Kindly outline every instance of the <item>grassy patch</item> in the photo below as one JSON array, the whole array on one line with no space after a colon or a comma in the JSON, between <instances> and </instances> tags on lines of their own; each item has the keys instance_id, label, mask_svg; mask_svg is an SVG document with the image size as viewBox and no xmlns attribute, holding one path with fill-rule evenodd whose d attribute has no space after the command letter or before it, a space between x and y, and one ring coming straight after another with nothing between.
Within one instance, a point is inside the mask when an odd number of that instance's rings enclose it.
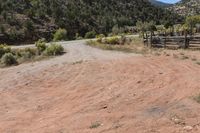
<instances>
[{"instance_id":1,"label":"grassy patch","mask_svg":"<svg viewBox=\"0 0 200 133\"><path fill-rule=\"evenodd\" d=\"M101 123L99 122L93 122L95 123L91 123L90 129L92 129L97 128L101 126Z\"/></svg>"},{"instance_id":2,"label":"grassy patch","mask_svg":"<svg viewBox=\"0 0 200 133\"><path fill-rule=\"evenodd\" d=\"M193 97L194 100L198 103L200 103L200 94L198 94L198 95Z\"/></svg>"},{"instance_id":3,"label":"grassy patch","mask_svg":"<svg viewBox=\"0 0 200 133\"><path fill-rule=\"evenodd\" d=\"M198 65L200 65L200 61L199 61L195 63Z\"/></svg>"},{"instance_id":4,"label":"grassy patch","mask_svg":"<svg viewBox=\"0 0 200 133\"><path fill-rule=\"evenodd\" d=\"M108 38L105 42L101 42L92 40L87 42L87 45L98 48L105 50L108 50L119 51L127 53L131 53L146 54L150 52L150 49L147 48L143 46L142 42L140 38L132 38L130 43L124 42L124 43L120 45L120 42L118 43L116 44L108 44L107 42ZM130 41L129 39L128 41ZM120 41L120 38L119 40Z\"/></svg>"},{"instance_id":5,"label":"grassy patch","mask_svg":"<svg viewBox=\"0 0 200 133\"><path fill-rule=\"evenodd\" d=\"M71 64L74 65L83 63L83 60L78 61L74 62Z\"/></svg>"},{"instance_id":6,"label":"grassy patch","mask_svg":"<svg viewBox=\"0 0 200 133\"><path fill-rule=\"evenodd\" d=\"M183 60L189 59L189 57L185 55L184 55L180 58Z\"/></svg>"}]
</instances>

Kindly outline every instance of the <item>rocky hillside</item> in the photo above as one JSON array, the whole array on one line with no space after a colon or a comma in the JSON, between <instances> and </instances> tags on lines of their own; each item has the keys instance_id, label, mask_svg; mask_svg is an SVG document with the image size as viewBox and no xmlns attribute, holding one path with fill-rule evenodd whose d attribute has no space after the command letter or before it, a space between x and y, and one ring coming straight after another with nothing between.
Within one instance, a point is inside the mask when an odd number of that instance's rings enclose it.
<instances>
[{"instance_id":1,"label":"rocky hillside","mask_svg":"<svg viewBox=\"0 0 200 133\"><path fill-rule=\"evenodd\" d=\"M179 14L183 16L195 15L200 14L200 0L182 0L182 1L169 8L171 11L174 11Z\"/></svg>"},{"instance_id":2,"label":"rocky hillside","mask_svg":"<svg viewBox=\"0 0 200 133\"><path fill-rule=\"evenodd\" d=\"M168 7L173 5L171 4L170 4L162 2L155 0L148 0L154 5L160 7Z\"/></svg>"},{"instance_id":3,"label":"rocky hillside","mask_svg":"<svg viewBox=\"0 0 200 133\"><path fill-rule=\"evenodd\" d=\"M114 25L118 25L120 27L132 25L135 25L138 20L147 21L153 20L158 24L167 20L173 20L172 13L163 9L154 6L147 0L86 0L22 0L2 0L0 3L0 42L18 42L33 40L43 37L51 39L52 34L58 27L65 28L68 32L69 39L73 39L76 33L82 36L87 32L92 30L98 33L109 33Z\"/></svg>"}]
</instances>

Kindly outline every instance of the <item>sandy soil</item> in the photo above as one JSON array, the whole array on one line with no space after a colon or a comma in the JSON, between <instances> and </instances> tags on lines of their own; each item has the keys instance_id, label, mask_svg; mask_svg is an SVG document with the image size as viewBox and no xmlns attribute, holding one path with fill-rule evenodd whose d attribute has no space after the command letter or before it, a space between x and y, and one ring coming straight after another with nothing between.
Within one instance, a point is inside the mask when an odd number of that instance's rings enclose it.
<instances>
[{"instance_id":1,"label":"sandy soil","mask_svg":"<svg viewBox=\"0 0 200 133\"><path fill-rule=\"evenodd\" d=\"M118 52L104 51L86 46L79 42L72 44L63 44L68 51L66 55L49 60L25 64L0 70L0 133L184 133L188 132L195 133L200 133L200 104L193 100L193 96L200 94L200 66L189 60L182 60L169 55L153 56L143 56L131 54L126 54Z\"/></svg>"}]
</instances>

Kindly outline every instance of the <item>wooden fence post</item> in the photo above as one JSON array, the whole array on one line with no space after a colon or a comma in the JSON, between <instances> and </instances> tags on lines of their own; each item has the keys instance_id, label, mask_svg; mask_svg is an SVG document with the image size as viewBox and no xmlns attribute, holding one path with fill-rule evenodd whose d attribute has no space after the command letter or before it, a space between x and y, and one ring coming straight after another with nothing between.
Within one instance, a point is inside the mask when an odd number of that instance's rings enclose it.
<instances>
[{"instance_id":1,"label":"wooden fence post","mask_svg":"<svg viewBox=\"0 0 200 133\"><path fill-rule=\"evenodd\" d=\"M152 47L153 41L153 33L151 31L150 36L150 47Z\"/></svg>"},{"instance_id":2,"label":"wooden fence post","mask_svg":"<svg viewBox=\"0 0 200 133\"><path fill-rule=\"evenodd\" d=\"M185 33L184 44L184 48L188 48L189 46L189 40L187 34L188 34L186 30Z\"/></svg>"},{"instance_id":3,"label":"wooden fence post","mask_svg":"<svg viewBox=\"0 0 200 133\"><path fill-rule=\"evenodd\" d=\"M164 37L164 48L166 48L166 37Z\"/></svg>"},{"instance_id":4,"label":"wooden fence post","mask_svg":"<svg viewBox=\"0 0 200 133\"><path fill-rule=\"evenodd\" d=\"M142 32L142 35L144 46L146 45L146 40L145 39L144 32Z\"/></svg>"},{"instance_id":5,"label":"wooden fence post","mask_svg":"<svg viewBox=\"0 0 200 133\"><path fill-rule=\"evenodd\" d=\"M149 44L148 35L146 31L145 35L146 33L146 37L147 47Z\"/></svg>"}]
</instances>

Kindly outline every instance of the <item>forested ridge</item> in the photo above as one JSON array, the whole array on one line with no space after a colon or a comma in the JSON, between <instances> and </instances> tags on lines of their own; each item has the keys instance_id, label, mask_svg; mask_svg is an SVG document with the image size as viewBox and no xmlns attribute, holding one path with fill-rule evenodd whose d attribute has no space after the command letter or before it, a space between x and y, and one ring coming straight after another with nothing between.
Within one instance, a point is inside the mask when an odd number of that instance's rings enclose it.
<instances>
[{"instance_id":1,"label":"forested ridge","mask_svg":"<svg viewBox=\"0 0 200 133\"><path fill-rule=\"evenodd\" d=\"M179 2L173 6L169 8L170 10L180 15L185 16L199 15L200 13L200 0L183 0Z\"/></svg>"},{"instance_id":2,"label":"forested ridge","mask_svg":"<svg viewBox=\"0 0 200 133\"><path fill-rule=\"evenodd\" d=\"M177 20L178 16L166 10L154 6L147 0L1 0L0 5L0 34L1 40L5 41L14 41L35 40L44 37L48 39L52 39L52 32L53 34L57 28L63 28L67 30L68 38L73 40L77 32L82 37L87 31L94 31L98 33L102 33L106 34L111 32L113 26L118 25L119 27L128 26L134 26L137 21L155 21L157 24L166 22L167 21L172 21Z\"/></svg>"},{"instance_id":3,"label":"forested ridge","mask_svg":"<svg viewBox=\"0 0 200 133\"><path fill-rule=\"evenodd\" d=\"M156 0L149 0L153 5L161 7L169 7L173 5L174 4L170 4L166 3Z\"/></svg>"}]
</instances>

